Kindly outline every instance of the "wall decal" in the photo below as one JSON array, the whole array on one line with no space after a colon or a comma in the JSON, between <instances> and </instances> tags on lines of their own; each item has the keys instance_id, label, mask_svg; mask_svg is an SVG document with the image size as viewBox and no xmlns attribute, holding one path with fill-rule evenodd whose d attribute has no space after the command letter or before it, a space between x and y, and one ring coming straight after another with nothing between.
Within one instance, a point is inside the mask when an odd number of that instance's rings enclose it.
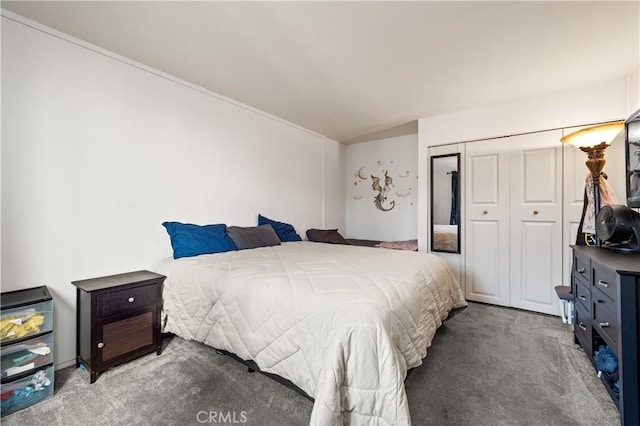
<instances>
[{"instance_id":1,"label":"wall decal","mask_svg":"<svg viewBox=\"0 0 640 426\"><path fill-rule=\"evenodd\" d=\"M362 180L366 180L368 179L366 171L364 166L363 166L359 168L359 170L354 173L354 176L357 177Z\"/></svg>"},{"instance_id":2,"label":"wall decal","mask_svg":"<svg viewBox=\"0 0 640 426\"><path fill-rule=\"evenodd\" d=\"M381 178L371 175L372 181L372 189L379 192L374 198L374 204L379 210L384 211L388 211L392 210L395 206L395 200L390 201L389 206L391 207L385 208L384 204L387 199L387 192L389 192L393 183L392 177L388 176L388 173L385 169L384 174L384 181L382 185L380 184Z\"/></svg>"},{"instance_id":3,"label":"wall decal","mask_svg":"<svg viewBox=\"0 0 640 426\"><path fill-rule=\"evenodd\" d=\"M394 164L394 160L378 160L371 164L361 164L354 169L353 175L356 179L352 181L354 189L351 195L354 200L361 200L367 198L367 195L362 193L362 190L358 188L371 178L371 188L377 192L374 196L374 206L379 210L383 212L393 210L399 199L410 197L404 202L407 205L414 205L411 197L415 197L412 188L404 185L398 189L394 183L392 176L394 174L399 178L418 178L413 171L406 169L402 172L391 170L394 167L384 167L386 163L391 166ZM393 201L394 197L399 197ZM376 173L375 169L379 170Z\"/></svg>"}]
</instances>

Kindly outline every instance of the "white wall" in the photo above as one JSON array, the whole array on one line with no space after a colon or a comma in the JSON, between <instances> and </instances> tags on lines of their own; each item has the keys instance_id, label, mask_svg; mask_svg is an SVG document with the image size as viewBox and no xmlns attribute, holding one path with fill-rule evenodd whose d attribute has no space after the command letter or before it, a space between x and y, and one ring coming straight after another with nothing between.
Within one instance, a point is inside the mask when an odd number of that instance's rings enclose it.
<instances>
[{"instance_id":1,"label":"white wall","mask_svg":"<svg viewBox=\"0 0 640 426\"><path fill-rule=\"evenodd\" d=\"M346 147L346 237L389 241L398 240L415 239L417 234L418 160L416 156L418 149L418 138L415 134L348 145ZM384 182L384 171L388 171L388 176L392 178L393 184L383 207L389 208L392 200L396 203L390 211L379 210L374 204L374 197L379 193L372 188L372 175L380 178ZM362 178L358 177L359 171Z\"/></svg>"},{"instance_id":2,"label":"white wall","mask_svg":"<svg viewBox=\"0 0 640 426\"><path fill-rule=\"evenodd\" d=\"M140 269L153 269L159 260L171 256L169 239L160 223L167 220L201 223L224 223L236 225L255 225L258 213L293 224L302 236L307 228L344 224L343 148L334 141L189 84L2 11L2 209L2 291L47 284L53 294L55 306L55 364L68 366L75 357L75 290L70 281Z\"/></svg>"},{"instance_id":3,"label":"white wall","mask_svg":"<svg viewBox=\"0 0 640 426\"><path fill-rule=\"evenodd\" d=\"M428 146L432 146L483 139L487 139L509 135L576 126L607 121L612 121L627 117L627 78L623 77L617 79L563 92L518 100L513 102L420 119L424 125Z\"/></svg>"},{"instance_id":4,"label":"white wall","mask_svg":"<svg viewBox=\"0 0 640 426\"><path fill-rule=\"evenodd\" d=\"M346 178L345 167L346 149L345 145L328 138L325 147L325 155L324 180L325 184L324 193L324 201L325 205L323 210L325 214L323 226L328 229L333 229L337 228L342 230L346 229L345 220L345 199L346 195L344 182Z\"/></svg>"}]
</instances>

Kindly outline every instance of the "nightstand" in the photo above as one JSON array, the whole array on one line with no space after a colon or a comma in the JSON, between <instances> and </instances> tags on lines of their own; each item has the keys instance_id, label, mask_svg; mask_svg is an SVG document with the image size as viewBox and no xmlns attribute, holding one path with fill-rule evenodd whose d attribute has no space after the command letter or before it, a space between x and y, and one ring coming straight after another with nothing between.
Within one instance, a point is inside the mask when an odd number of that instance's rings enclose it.
<instances>
[{"instance_id":1,"label":"nightstand","mask_svg":"<svg viewBox=\"0 0 640 426\"><path fill-rule=\"evenodd\" d=\"M162 304L162 286L165 276L148 271L132 272L71 282L77 288L76 307L77 312L76 349L76 367L82 365L90 371L90 383L94 383L99 374L113 367L154 351L159 355L161 350L160 315Z\"/></svg>"}]
</instances>

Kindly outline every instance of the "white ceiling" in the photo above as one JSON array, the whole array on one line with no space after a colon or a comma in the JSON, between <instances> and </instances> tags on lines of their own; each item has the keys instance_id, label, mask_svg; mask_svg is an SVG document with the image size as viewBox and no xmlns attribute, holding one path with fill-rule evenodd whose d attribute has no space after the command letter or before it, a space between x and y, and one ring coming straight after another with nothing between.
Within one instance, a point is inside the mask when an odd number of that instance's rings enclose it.
<instances>
[{"instance_id":1,"label":"white ceiling","mask_svg":"<svg viewBox=\"0 0 640 426\"><path fill-rule=\"evenodd\" d=\"M640 53L640 2L564 2L479 2L258 2L20 2L2 1L2 7L18 14L340 141L350 141L425 117L574 88L625 76L638 66Z\"/></svg>"}]
</instances>

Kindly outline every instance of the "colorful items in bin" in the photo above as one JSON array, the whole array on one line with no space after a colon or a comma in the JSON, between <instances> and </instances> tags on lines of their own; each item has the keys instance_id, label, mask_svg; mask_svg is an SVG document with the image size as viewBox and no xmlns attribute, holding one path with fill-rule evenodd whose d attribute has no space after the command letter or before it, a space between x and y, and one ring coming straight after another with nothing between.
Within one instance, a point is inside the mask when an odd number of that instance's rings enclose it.
<instances>
[{"instance_id":1,"label":"colorful items in bin","mask_svg":"<svg viewBox=\"0 0 640 426\"><path fill-rule=\"evenodd\" d=\"M51 349L45 341L35 341L37 342L26 344L19 344L17 348L21 349L2 357L2 379L45 365L51 361L48 356L51 352Z\"/></svg>"},{"instance_id":2,"label":"colorful items in bin","mask_svg":"<svg viewBox=\"0 0 640 426\"><path fill-rule=\"evenodd\" d=\"M2 406L2 415L12 412L18 409L26 407L45 397L50 393L44 392L52 383L44 370L42 370L35 373L32 377L28 385L10 391L4 392L0 395Z\"/></svg>"},{"instance_id":3,"label":"colorful items in bin","mask_svg":"<svg viewBox=\"0 0 640 426\"><path fill-rule=\"evenodd\" d=\"M604 379L609 385L613 391L615 396L619 397L620 386L618 366L618 358L610 347L602 345L595 354L596 367L598 371L598 376Z\"/></svg>"},{"instance_id":4,"label":"colorful items in bin","mask_svg":"<svg viewBox=\"0 0 640 426\"><path fill-rule=\"evenodd\" d=\"M44 323L45 317L42 313L38 313L34 310L29 310L2 319L0 322L0 340L11 339L17 339L32 334L40 333L40 326Z\"/></svg>"}]
</instances>

